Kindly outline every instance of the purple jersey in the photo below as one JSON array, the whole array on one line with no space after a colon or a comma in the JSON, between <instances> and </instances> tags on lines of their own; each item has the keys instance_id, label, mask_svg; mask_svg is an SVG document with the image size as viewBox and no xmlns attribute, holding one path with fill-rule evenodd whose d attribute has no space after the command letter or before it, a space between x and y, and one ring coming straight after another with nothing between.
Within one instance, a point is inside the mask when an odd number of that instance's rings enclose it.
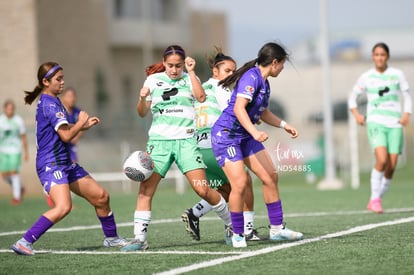
<instances>
[{"instance_id":1,"label":"purple jersey","mask_svg":"<svg viewBox=\"0 0 414 275\"><path fill-rule=\"evenodd\" d=\"M68 123L66 110L60 100L56 97L44 94L41 94L37 107L36 114L36 128L37 150L36 166L38 171L45 169L46 166L51 165L70 165L72 162L70 157L68 144L62 141L58 135L57 131L60 126Z\"/></svg>"},{"instance_id":2,"label":"purple jersey","mask_svg":"<svg viewBox=\"0 0 414 275\"><path fill-rule=\"evenodd\" d=\"M268 80L264 80L258 67L253 67L242 75L234 89L228 106L223 112L213 127L212 132L212 136L217 135L222 130L227 130L229 133L229 138L243 138L251 136L243 127L238 120L234 112L234 108L237 97L243 97L249 100L249 102L246 107L246 110L253 124L254 124L259 120L261 115L268 105L270 94L270 86Z\"/></svg>"}]
</instances>

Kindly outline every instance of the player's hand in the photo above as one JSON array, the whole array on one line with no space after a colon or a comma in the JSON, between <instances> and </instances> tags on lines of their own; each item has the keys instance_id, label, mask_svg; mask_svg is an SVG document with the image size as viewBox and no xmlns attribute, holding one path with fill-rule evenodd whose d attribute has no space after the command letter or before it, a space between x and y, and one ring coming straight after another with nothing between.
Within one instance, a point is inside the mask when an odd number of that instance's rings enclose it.
<instances>
[{"instance_id":1,"label":"player's hand","mask_svg":"<svg viewBox=\"0 0 414 275\"><path fill-rule=\"evenodd\" d=\"M191 72L194 71L196 63L196 62L193 58L189 57L186 57L185 60L185 65L187 72Z\"/></svg>"},{"instance_id":2,"label":"player's hand","mask_svg":"<svg viewBox=\"0 0 414 275\"><path fill-rule=\"evenodd\" d=\"M362 125L366 124L365 123L365 116L364 116L360 114L354 114L355 119L357 123L357 124Z\"/></svg>"},{"instance_id":3,"label":"player's hand","mask_svg":"<svg viewBox=\"0 0 414 275\"><path fill-rule=\"evenodd\" d=\"M258 131L252 135L255 140L261 142L263 142L267 140L268 138L268 136L266 132L260 131Z\"/></svg>"},{"instance_id":4,"label":"player's hand","mask_svg":"<svg viewBox=\"0 0 414 275\"><path fill-rule=\"evenodd\" d=\"M402 126L407 126L409 121L410 115L409 113L404 113L400 119L399 122Z\"/></svg>"},{"instance_id":5,"label":"player's hand","mask_svg":"<svg viewBox=\"0 0 414 275\"><path fill-rule=\"evenodd\" d=\"M89 118L89 114L85 111L80 111L79 115L78 116L78 122L82 124L83 127L86 123L87 123Z\"/></svg>"},{"instance_id":6,"label":"player's hand","mask_svg":"<svg viewBox=\"0 0 414 275\"><path fill-rule=\"evenodd\" d=\"M286 132L287 132L292 135L290 136L293 138L299 137L298 136L298 131L292 126L286 123L284 128Z\"/></svg>"},{"instance_id":7,"label":"player's hand","mask_svg":"<svg viewBox=\"0 0 414 275\"><path fill-rule=\"evenodd\" d=\"M90 117L88 120L87 125L88 123L89 128L100 123L100 119L97 117Z\"/></svg>"},{"instance_id":8,"label":"player's hand","mask_svg":"<svg viewBox=\"0 0 414 275\"><path fill-rule=\"evenodd\" d=\"M90 128L99 123L100 123L100 119L97 117L89 117L86 123L83 125L82 130L86 130Z\"/></svg>"},{"instance_id":9,"label":"player's hand","mask_svg":"<svg viewBox=\"0 0 414 275\"><path fill-rule=\"evenodd\" d=\"M141 99L145 99L150 93L150 89L147 87L142 87L140 91L140 97Z\"/></svg>"}]
</instances>

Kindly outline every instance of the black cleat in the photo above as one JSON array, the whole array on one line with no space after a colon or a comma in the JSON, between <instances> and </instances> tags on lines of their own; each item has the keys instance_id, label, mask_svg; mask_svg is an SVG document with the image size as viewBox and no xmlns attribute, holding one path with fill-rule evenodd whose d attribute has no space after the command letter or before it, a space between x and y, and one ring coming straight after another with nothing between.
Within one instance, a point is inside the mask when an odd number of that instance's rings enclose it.
<instances>
[{"instance_id":1,"label":"black cleat","mask_svg":"<svg viewBox=\"0 0 414 275\"><path fill-rule=\"evenodd\" d=\"M199 219L199 218L194 215L192 209L190 208L191 209L186 209L184 213L181 216L182 220L185 224L186 230L189 235L195 240L199 241L200 239Z\"/></svg>"}]
</instances>

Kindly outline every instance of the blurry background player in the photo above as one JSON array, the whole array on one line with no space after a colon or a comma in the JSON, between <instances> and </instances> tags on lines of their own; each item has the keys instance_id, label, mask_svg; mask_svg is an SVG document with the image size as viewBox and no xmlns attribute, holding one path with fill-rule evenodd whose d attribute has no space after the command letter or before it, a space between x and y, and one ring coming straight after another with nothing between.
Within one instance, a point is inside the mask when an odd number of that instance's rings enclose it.
<instances>
[{"instance_id":1,"label":"blurry background player","mask_svg":"<svg viewBox=\"0 0 414 275\"><path fill-rule=\"evenodd\" d=\"M31 104L40 96L36 110L36 142L37 146L36 169L40 182L44 189L53 199L55 206L42 214L38 219L12 247L13 251L21 255L33 256L35 254L32 245L50 228L71 212L72 204L71 191L88 201L94 209L104 234L103 247L117 247L126 245L127 241L117 236L117 228L114 215L110 207L110 198L108 193L90 176L86 170L77 163L72 162L67 143L81 131L87 130L100 122L99 118L90 116L86 111L80 111L78 121L74 124L69 124L66 118L66 111L58 97L64 87L64 76L62 67L54 62L46 62L39 66L37 73L38 84L32 91L25 91L25 104Z\"/></svg>"},{"instance_id":2,"label":"blurry background player","mask_svg":"<svg viewBox=\"0 0 414 275\"><path fill-rule=\"evenodd\" d=\"M169 170L174 161L177 165L178 169L185 175L193 190L202 198L209 202L216 213L227 226L231 225L228 207L223 197L206 183L205 166L195 138L195 119L194 100L205 102L205 93L195 71L196 62L193 58L186 56L184 49L177 45L170 45L163 51L162 62L149 66L146 71L148 75L139 93L139 100L137 104L137 112L142 118L151 111L153 118L148 135L147 150L154 162L154 172L148 179L140 184L134 218L134 230L135 240L120 250L125 251L145 250L148 248L147 237L148 228L151 220L152 199L161 180Z\"/></svg>"},{"instance_id":3,"label":"blurry background player","mask_svg":"<svg viewBox=\"0 0 414 275\"><path fill-rule=\"evenodd\" d=\"M275 43L267 43L260 49L256 58L245 64L234 73L218 83L226 87L231 87L235 84L229 103L213 126L211 132L213 150L218 163L223 169L231 185L231 192L229 198L229 203L233 232L232 243L234 247L247 247L246 240L244 233L244 217L243 212L244 198L249 180L245 171L245 164L262 182L263 197L268 211L268 216L270 223L269 237L271 241L292 240L302 240L303 234L289 229L284 226L282 205L278 185L278 174L272 161L263 144L268 138L268 134L256 128L255 124L260 120L272 126L282 128L294 138L299 135L296 129L272 113L268 107L271 90L268 77L277 77L283 69L284 65L289 56L283 47Z\"/></svg>"},{"instance_id":4,"label":"blurry background player","mask_svg":"<svg viewBox=\"0 0 414 275\"><path fill-rule=\"evenodd\" d=\"M206 176L211 188L216 188L227 202L231 188L229 182L222 169L218 165L212 150L211 141L211 128L224 109L228 104L231 94L231 90L218 85L218 82L230 75L236 70L236 63L233 58L222 53L221 49L216 47L216 56L208 56L208 63L212 71L212 77L202 85L206 93L206 99L203 103L195 102L196 118L196 134L198 145L203 156L203 160L207 166L206 171ZM191 208L187 209L181 217L183 221L186 225L186 229L193 239L200 240L200 229L199 218L206 214L212 210L211 206L203 199ZM244 211L245 221L244 233L246 236L246 240L260 240L254 228L254 201L251 177L248 175L249 182L246 190Z\"/></svg>"},{"instance_id":5,"label":"blurry background player","mask_svg":"<svg viewBox=\"0 0 414 275\"><path fill-rule=\"evenodd\" d=\"M67 87L60 96L60 99L65 108L67 112L67 120L70 124L74 124L77 122L80 111L81 111L76 105L77 98L76 91L73 87ZM79 161L78 156L77 149L76 145L78 141L83 134L83 131L81 131L68 143L70 152L70 157L74 163ZM46 198L48 205L52 208L54 204L50 196L46 193Z\"/></svg>"},{"instance_id":6,"label":"blurry background player","mask_svg":"<svg viewBox=\"0 0 414 275\"><path fill-rule=\"evenodd\" d=\"M354 87L348 101L349 107L357 123L361 125L367 124L367 132L369 141L371 146L374 151L376 161L371 173L370 183L371 185L371 194L369 202L367 206L368 210L379 213L383 213L381 198L388 189L396 167L398 159L398 155L402 153L403 139L403 127L407 125L412 111L412 101L409 91L409 86L402 71L388 66L387 62L390 58L389 47L384 43L376 43L372 50L372 58L374 67L361 75ZM366 93L367 97L367 113L366 117L358 112L357 105L357 98L361 93ZM403 101L401 105L401 97Z\"/></svg>"},{"instance_id":7,"label":"blurry background player","mask_svg":"<svg viewBox=\"0 0 414 275\"><path fill-rule=\"evenodd\" d=\"M76 106L77 96L76 91L73 87L69 87L64 90L64 91L60 97L60 99L65 108L67 112L67 119L70 124L74 124L77 122L79 114L81 110ZM78 158L77 147L76 145L80 138L83 134L83 132L79 132L69 143L70 155L73 163L74 162L78 162L79 160Z\"/></svg>"},{"instance_id":8,"label":"blurry background player","mask_svg":"<svg viewBox=\"0 0 414 275\"><path fill-rule=\"evenodd\" d=\"M4 180L11 185L12 189L13 198L11 202L14 206L20 204L23 196L23 189L19 172L21 167L22 157L26 162L28 159L28 150L25 126L23 120L19 115L15 114L15 103L11 100L6 100L4 103L4 113L0 115L0 171Z\"/></svg>"}]
</instances>

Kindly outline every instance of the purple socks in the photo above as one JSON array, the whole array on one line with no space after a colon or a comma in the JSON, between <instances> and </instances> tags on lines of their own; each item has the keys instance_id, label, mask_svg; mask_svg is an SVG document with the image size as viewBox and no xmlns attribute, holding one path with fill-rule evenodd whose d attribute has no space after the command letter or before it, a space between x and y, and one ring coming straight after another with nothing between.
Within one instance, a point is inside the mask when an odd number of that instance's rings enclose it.
<instances>
[{"instance_id":1,"label":"purple socks","mask_svg":"<svg viewBox=\"0 0 414 275\"><path fill-rule=\"evenodd\" d=\"M49 220L49 219L42 215L32 226L25 234L23 237L26 241L33 244L35 242L51 227L53 226L53 222ZM105 237L117 237L117 230L113 213L111 212L109 216L105 217L98 217L101 223L102 227Z\"/></svg>"},{"instance_id":2,"label":"purple socks","mask_svg":"<svg viewBox=\"0 0 414 275\"><path fill-rule=\"evenodd\" d=\"M27 242L32 243L33 243L39 239L49 228L53 226L53 224L49 219L42 215L32 226L25 234L23 237Z\"/></svg>"},{"instance_id":3,"label":"purple socks","mask_svg":"<svg viewBox=\"0 0 414 275\"><path fill-rule=\"evenodd\" d=\"M98 217L101 223L103 232L104 232L105 237L117 237L117 230L114 216L112 212L110 212L110 214L106 217Z\"/></svg>"},{"instance_id":4,"label":"purple socks","mask_svg":"<svg viewBox=\"0 0 414 275\"><path fill-rule=\"evenodd\" d=\"M266 204L267 209L268 213L268 217L271 225L282 225L283 223L283 214L281 200L274 202ZM230 212L231 219L232 223L233 231L236 234L243 234L244 232L244 219L243 212Z\"/></svg>"},{"instance_id":5,"label":"purple socks","mask_svg":"<svg viewBox=\"0 0 414 275\"><path fill-rule=\"evenodd\" d=\"M230 212L231 220L234 234L243 234L244 232L244 219L243 212Z\"/></svg>"},{"instance_id":6,"label":"purple socks","mask_svg":"<svg viewBox=\"0 0 414 275\"><path fill-rule=\"evenodd\" d=\"M269 220L271 225L282 225L283 223L283 214L281 200L275 202L266 204L267 207Z\"/></svg>"}]
</instances>

